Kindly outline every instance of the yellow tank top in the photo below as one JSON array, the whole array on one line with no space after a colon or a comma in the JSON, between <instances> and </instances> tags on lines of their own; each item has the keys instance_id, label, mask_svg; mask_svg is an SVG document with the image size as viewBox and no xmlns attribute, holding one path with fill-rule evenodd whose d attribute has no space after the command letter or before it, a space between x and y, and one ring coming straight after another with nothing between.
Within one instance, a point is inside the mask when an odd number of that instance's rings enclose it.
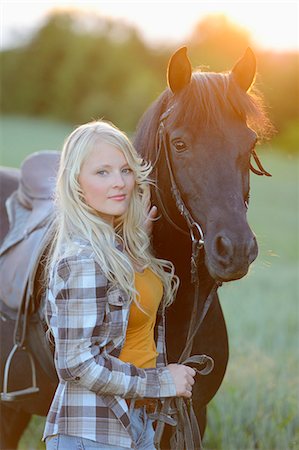
<instances>
[{"instance_id":1,"label":"yellow tank top","mask_svg":"<svg viewBox=\"0 0 299 450\"><path fill-rule=\"evenodd\" d=\"M158 308L163 295L163 286L159 277L151 271L148 267L143 273L135 272L135 287L140 296L137 298L145 314L133 301L130 307L130 312L125 342L119 357L122 361L131 363L140 368L151 368L156 367L156 358L158 354L156 348L154 337L154 330Z\"/></svg>"}]
</instances>

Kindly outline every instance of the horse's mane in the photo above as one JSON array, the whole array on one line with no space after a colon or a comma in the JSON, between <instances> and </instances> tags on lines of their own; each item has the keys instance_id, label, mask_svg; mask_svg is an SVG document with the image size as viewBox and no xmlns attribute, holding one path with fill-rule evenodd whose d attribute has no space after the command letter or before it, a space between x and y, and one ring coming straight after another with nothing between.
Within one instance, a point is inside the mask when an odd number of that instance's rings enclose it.
<instances>
[{"instance_id":1,"label":"horse's mane","mask_svg":"<svg viewBox=\"0 0 299 450\"><path fill-rule=\"evenodd\" d=\"M140 155L148 161L155 159L155 150L156 134L158 127L161 114L166 110L169 99L172 95L170 89L166 89L152 104L146 111L143 115L138 123L134 139L134 145L136 149Z\"/></svg>"},{"instance_id":2,"label":"horse's mane","mask_svg":"<svg viewBox=\"0 0 299 450\"><path fill-rule=\"evenodd\" d=\"M191 124L195 123L201 127L213 124L219 129L223 128L223 111L231 111L232 114L237 114L243 120L256 132L260 140L267 138L271 133L273 129L270 121L265 111L264 103L262 95L254 86L247 92L241 89L235 80L232 72L223 73L219 73L195 71L189 84L178 93L174 95L168 87L150 107L141 118L137 128L134 143L138 151L146 159L150 159L154 156L155 148L155 137L158 127L160 116L167 108L174 106L173 110L169 116L168 121L179 126L182 122Z\"/></svg>"}]
</instances>

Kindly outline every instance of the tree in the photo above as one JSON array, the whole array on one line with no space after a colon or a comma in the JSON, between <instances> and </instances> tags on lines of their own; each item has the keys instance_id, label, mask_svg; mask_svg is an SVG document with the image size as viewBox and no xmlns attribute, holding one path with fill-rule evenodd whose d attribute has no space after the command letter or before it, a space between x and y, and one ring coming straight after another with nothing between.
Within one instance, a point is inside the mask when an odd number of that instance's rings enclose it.
<instances>
[{"instance_id":1,"label":"tree","mask_svg":"<svg viewBox=\"0 0 299 450\"><path fill-rule=\"evenodd\" d=\"M235 61L236 57L241 56L250 44L250 34L246 30L235 24L229 21L227 17L223 14L216 14L207 16L196 25L192 33L188 44L190 48L190 54L194 59L202 61L202 65L209 64L213 70L220 71L227 67L229 69L231 64Z\"/></svg>"}]
</instances>

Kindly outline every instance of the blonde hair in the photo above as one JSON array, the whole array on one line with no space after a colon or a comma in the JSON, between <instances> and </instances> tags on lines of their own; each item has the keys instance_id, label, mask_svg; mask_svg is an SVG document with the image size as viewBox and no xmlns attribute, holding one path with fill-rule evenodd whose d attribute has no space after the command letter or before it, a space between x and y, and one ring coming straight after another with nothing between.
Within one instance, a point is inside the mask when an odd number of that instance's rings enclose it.
<instances>
[{"instance_id":1,"label":"blonde hair","mask_svg":"<svg viewBox=\"0 0 299 450\"><path fill-rule=\"evenodd\" d=\"M56 190L56 215L53 238L47 264L48 269L64 257L72 256L77 250L74 237L78 236L88 240L93 250L95 258L104 274L113 286L118 285L127 292L129 298L138 304L137 298L138 294L134 286L134 263L145 268L149 268L160 277L164 288L163 302L165 306L169 306L175 298L179 283L179 278L175 275L173 264L169 261L156 258L151 251L150 239L144 226L147 215L150 196L150 179L151 165L140 158L132 144L126 135L111 123L104 121L94 121L82 125L75 129L66 140L62 152L58 174ZM83 162L99 142L107 143L122 151L135 177L135 183L128 208L125 214L115 218L113 226L100 217L84 200L83 193L78 180ZM116 246L120 240L122 244L123 251Z\"/></svg>"}]
</instances>

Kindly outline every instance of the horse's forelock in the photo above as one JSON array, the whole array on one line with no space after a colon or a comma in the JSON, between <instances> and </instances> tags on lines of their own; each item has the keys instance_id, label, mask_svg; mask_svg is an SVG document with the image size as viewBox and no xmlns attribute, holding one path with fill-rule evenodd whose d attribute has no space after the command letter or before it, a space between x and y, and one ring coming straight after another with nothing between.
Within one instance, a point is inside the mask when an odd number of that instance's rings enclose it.
<instances>
[{"instance_id":1,"label":"horse's forelock","mask_svg":"<svg viewBox=\"0 0 299 450\"><path fill-rule=\"evenodd\" d=\"M198 124L202 127L209 125L213 125L218 128L222 129L225 127L224 118L224 110L233 110L256 131L261 138L266 137L271 131L271 124L265 112L263 100L261 95L254 87L250 92L246 92L239 87L232 76L230 72L224 73L202 72L193 72L190 84L183 89L173 100L175 104L174 113L170 115L173 122L178 124L182 122L192 124Z\"/></svg>"},{"instance_id":2,"label":"horse's forelock","mask_svg":"<svg viewBox=\"0 0 299 450\"><path fill-rule=\"evenodd\" d=\"M255 130L261 139L272 135L273 128L265 110L262 95L253 87L248 93L241 89L230 72L217 73L194 71L190 82L179 94L174 94L167 88L144 114L140 120L135 134L134 143L137 150L142 157L149 161L156 161L156 135L161 115L172 105L173 109L167 120L168 123L178 126L183 123L193 124L195 128L211 125L225 131L225 110L237 113L251 128Z\"/></svg>"}]
</instances>

